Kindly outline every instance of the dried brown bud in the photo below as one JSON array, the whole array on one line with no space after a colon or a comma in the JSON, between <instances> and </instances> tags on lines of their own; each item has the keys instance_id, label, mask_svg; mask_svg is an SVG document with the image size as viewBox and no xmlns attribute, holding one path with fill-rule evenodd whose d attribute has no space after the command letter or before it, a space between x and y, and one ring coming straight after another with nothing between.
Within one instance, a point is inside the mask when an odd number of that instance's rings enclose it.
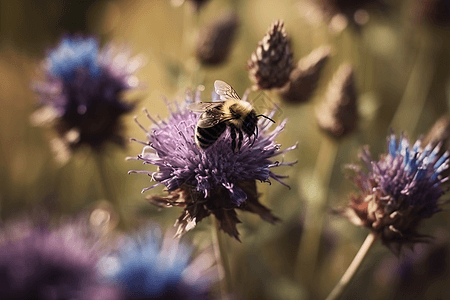
<instances>
[{"instance_id":1,"label":"dried brown bud","mask_svg":"<svg viewBox=\"0 0 450 300\"><path fill-rule=\"evenodd\" d=\"M314 24L324 21L328 24L331 30L335 32L339 32L345 29L349 24L358 29L369 21L371 11L374 10L385 12L389 9L389 5L386 4L384 0L303 0L300 5L300 11L308 21Z\"/></svg>"},{"instance_id":2,"label":"dried brown bud","mask_svg":"<svg viewBox=\"0 0 450 300\"><path fill-rule=\"evenodd\" d=\"M178 7L182 5L186 2L189 2L186 4L190 4L191 8L192 8L193 12L198 13L201 9L208 1L209 0L192 0L188 1L182 0L171 0L171 5L174 7Z\"/></svg>"},{"instance_id":3,"label":"dried brown bud","mask_svg":"<svg viewBox=\"0 0 450 300\"><path fill-rule=\"evenodd\" d=\"M273 22L264 38L258 43L256 51L252 53L251 57L247 63L249 71L249 78L256 84L252 87L255 89L269 89L282 87L288 82L290 74L293 68L293 55L290 44L290 39L284 28L284 24L282 20L278 20Z\"/></svg>"},{"instance_id":4,"label":"dried brown bud","mask_svg":"<svg viewBox=\"0 0 450 300\"><path fill-rule=\"evenodd\" d=\"M436 122L428 133L423 140L423 145L425 146L429 144L429 143L434 144L441 142L445 145L447 142L450 136L450 115L446 115L442 117L437 121ZM448 148L446 147L442 147L442 149Z\"/></svg>"},{"instance_id":5,"label":"dried brown bud","mask_svg":"<svg viewBox=\"0 0 450 300\"><path fill-rule=\"evenodd\" d=\"M228 58L236 31L238 27L239 23L238 15L235 12L225 14L220 18L202 29L199 34L197 43L196 54L201 63L209 65L216 65L223 62Z\"/></svg>"},{"instance_id":6,"label":"dried brown bud","mask_svg":"<svg viewBox=\"0 0 450 300\"><path fill-rule=\"evenodd\" d=\"M430 130L424 138L422 142L423 147L429 144L432 146L439 144L437 143L442 143L442 147L440 147L439 154L442 155L446 152L449 147L450 129L450 115L447 114L438 119ZM443 176L445 177L450 175L449 169L443 172Z\"/></svg>"},{"instance_id":7,"label":"dried brown bud","mask_svg":"<svg viewBox=\"0 0 450 300\"><path fill-rule=\"evenodd\" d=\"M175 206L185 208L182 214L177 220L175 224L178 227L176 235L181 236L186 232L194 228L199 221L213 213L220 223L220 228L225 232L239 241L239 234L236 225L241 222L237 217L235 209L239 209L258 214L264 220L273 224L279 221L269 210L258 201L259 194L257 192L255 180L251 181L242 181L237 184L247 195L246 201L239 207L231 203L228 190L223 187L219 187L205 198L192 187L187 185L184 185L165 196L160 196L154 195L147 197L148 201L157 206L168 208Z\"/></svg>"},{"instance_id":8,"label":"dried brown bud","mask_svg":"<svg viewBox=\"0 0 450 300\"><path fill-rule=\"evenodd\" d=\"M448 26L450 23L450 2L447 0L416 0L410 2L411 7L410 9L412 18L416 23L421 24L429 24L439 26Z\"/></svg>"},{"instance_id":9,"label":"dried brown bud","mask_svg":"<svg viewBox=\"0 0 450 300\"><path fill-rule=\"evenodd\" d=\"M209 1L207 0L190 0L190 1L194 7L194 9L198 12L203 6L205 4Z\"/></svg>"},{"instance_id":10,"label":"dried brown bud","mask_svg":"<svg viewBox=\"0 0 450 300\"><path fill-rule=\"evenodd\" d=\"M370 7L382 9L384 10L386 8L386 4L379 0L350 0L352 1L346 0L318 0L319 4L322 9L330 18L337 14L343 14L347 16L351 21L353 18L355 13L359 10Z\"/></svg>"},{"instance_id":11,"label":"dried brown bud","mask_svg":"<svg viewBox=\"0 0 450 300\"><path fill-rule=\"evenodd\" d=\"M287 102L294 103L300 103L305 102L310 99L317 85L321 72L329 57L331 52L331 48L327 46L325 47L321 47L313 51L307 56L301 59L298 63L296 68L290 74L289 82L283 87L279 91L280 96Z\"/></svg>"},{"instance_id":12,"label":"dried brown bud","mask_svg":"<svg viewBox=\"0 0 450 300\"><path fill-rule=\"evenodd\" d=\"M353 131L357 125L358 116L357 115L357 106L356 102L357 98L353 72L354 74L353 68L347 64L343 64L335 74L327 90L324 101L318 110L316 115L319 127L335 137L341 137Z\"/></svg>"}]
</instances>

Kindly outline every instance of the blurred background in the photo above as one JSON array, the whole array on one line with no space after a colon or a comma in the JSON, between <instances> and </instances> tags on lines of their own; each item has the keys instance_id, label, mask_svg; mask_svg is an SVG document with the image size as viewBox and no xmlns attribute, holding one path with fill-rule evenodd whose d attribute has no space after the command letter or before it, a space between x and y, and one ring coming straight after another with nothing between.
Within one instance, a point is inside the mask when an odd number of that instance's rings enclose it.
<instances>
[{"instance_id":1,"label":"blurred background","mask_svg":"<svg viewBox=\"0 0 450 300\"><path fill-rule=\"evenodd\" d=\"M140 154L142 146L132 142L124 149L112 145L105 150L107 173L114 186L114 201L103 191L95 156L89 149L79 149L64 166L55 161L46 130L30 125L30 117L37 107L36 97L30 88L40 63L65 33L99 37L102 45L112 42L130 47L133 53L145 55L147 63L137 74L143 88L127 96L129 101L139 100L136 109L124 118L126 136L145 140L144 134L133 121L134 114L147 126L142 108L147 108L152 115L169 116L162 95L170 99L183 98L185 89L205 85L204 100L208 100L215 80L225 80L241 95L252 85L247 68L247 61L274 19L283 19L290 38L295 63L321 46L331 46L331 53L321 72L316 88L310 99L301 103L285 102L275 90L264 92L270 100L281 105L278 120L288 118L289 122L277 141L285 148L299 142L298 148L286 154L285 161L299 160L295 167L285 167L278 172L289 176L290 190L276 182L257 185L264 204L283 221L274 226L249 213L239 212L242 244L226 236L226 240L236 297L242 299L324 299L350 263L368 232L331 213L331 209L347 203L349 193L356 190L345 176L345 165L358 162L357 153L362 145L369 144L374 157L386 151L386 137L391 127L397 133L404 132L413 140L429 131L437 120L448 113L450 85L450 3L445 0L374 1L364 0L273 1L261 0L159 1L155 0L89 1L52 1L0 0L0 216L3 221L42 206L56 215L75 214L106 204L115 213L118 223L117 231L131 230L150 221L160 223L163 228L171 228L182 209L162 210L148 203L139 191L150 185L148 176L126 174L129 169L145 169L138 161L125 162L125 157ZM437 237L432 244L421 245L397 258L380 243L376 244L343 297L350 299L448 299L450 295L450 247L448 214L445 210L424 223L420 232ZM358 116L356 129L338 138L331 137L317 126L316 115L333 75L344 62L352 66ZM200 32L230 12L237 13L238 25L235 37L229 43L229 54L225 61L214 65L201 62L196 54ZM182 238L200 248L211 243L211 221L207 218ZM159 187L146 193L162 193ZM255 98L259 92L251 92L250 99Z\"/></svg>"}]
</instances>

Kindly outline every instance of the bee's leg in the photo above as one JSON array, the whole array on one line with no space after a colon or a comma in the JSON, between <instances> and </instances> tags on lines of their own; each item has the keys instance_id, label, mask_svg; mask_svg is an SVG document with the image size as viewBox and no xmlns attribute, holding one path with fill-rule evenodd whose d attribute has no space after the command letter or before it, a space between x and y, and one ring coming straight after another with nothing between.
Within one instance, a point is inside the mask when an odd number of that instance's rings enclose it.
<instances>
[{"instance_id":1,"label":"bee's leg","mask_svg":"<svg viewBox=\"0 0 450 300\"><path fill-rule=\"evenodd\" d=\"M230 131L232 142L232 147L233 153L235 153L236 143L236 130L235 126L230 124Z\"/></svg>"},{"instance_id":2,"label":"bee's leg","mask_svg":"<svg viewBox=\"0 0 450 300\"><path fill-rule=\"evenodd\" d=\"M243 138L243 134L242 130L238 130L239 134L238 149L239 153L242 145Z\"/></svg>"},{"instance_id":3,"label":"bee's leg","mask_svg":"<svg viewBox=\"0 0 450 300\"><path fill-rule=\"evenodd\" d=\"M254 138L250 146L251 147L253 146L257 138L259 133L258 128L258 126L256 126L255 133L253 135Z\"/></svg>"}]
</instances>

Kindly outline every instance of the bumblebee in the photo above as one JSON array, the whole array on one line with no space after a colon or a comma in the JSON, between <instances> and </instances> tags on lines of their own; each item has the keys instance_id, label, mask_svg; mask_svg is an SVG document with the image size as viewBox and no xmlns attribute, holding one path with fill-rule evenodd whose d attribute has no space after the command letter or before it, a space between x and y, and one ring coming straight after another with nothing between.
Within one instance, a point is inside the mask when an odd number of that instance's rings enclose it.
<instances>
[{"instance_id":1,"label":"bumblebee","mask_svg":"<svg viewBox=\"0 0 450 300\"><path fill-rule=\"evenodd\" d=\"M243 134L247 135L249 139L254 136L253 140L250 146L252 147L258 135L258 129L257 122L259 117L263 117L275 123L272 119L263 115L258 115L253 107L249 102L242 100L231 86L221 80L215 80L214 85L215 91L220 100L213 102L203 102L191 104L188 108L192 111L197 112L202 112L197 124L195 132L195 139L196 143L200 148L205 149L209 147L216 142L219 137L224 133L227 127L229 127L232 141L231 147L235 154L236 147L239 152L243 141ZM237 142L237 135L239 138Z\"/></svg>"}]
</instances>

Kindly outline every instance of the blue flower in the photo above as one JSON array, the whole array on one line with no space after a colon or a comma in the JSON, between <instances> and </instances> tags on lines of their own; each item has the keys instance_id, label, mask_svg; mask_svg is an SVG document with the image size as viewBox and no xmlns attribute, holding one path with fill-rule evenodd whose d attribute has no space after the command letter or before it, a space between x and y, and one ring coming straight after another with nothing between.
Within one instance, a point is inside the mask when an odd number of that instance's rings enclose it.
<instances>
[{"instance_id":1,"label":"blue flower","mask_svg":"<svg viewBox=\"0 0 450 300\"><path fill-rule=\"evenodd\" d=\"M228 129L215 143L206 149L201 149L195 144L194 134L199 115L187 109L188 104L201 101L199 90L194 97L189 91L183 104L176 103L174 110L169 106L171 114L168 120L157 122L147 113L148 118L153 121L154 125L148 132L142 124L138 124L147 132L147 142L141 142L144 146L142 153L133 159L140 160L147 164L158 166L158 171L154 172L146 171L130 171L130 173L145 173L152 177L157 183L143 190L143 192L159 185L165 185L170 194L166 197L152 196L148 198L150 202L163 207L180 206L186 208L183 214L178 220L179 234L193 228L198 221L212 213L221 221L221 228L234 237L238 238L236 225L239 221L236 216L235 208L246 210L259 214L264 220L275 223L278 219L271 215L269 210L259 203L255 180L268 183L272 179L284 184L281 179L285 177L273 173L272 169L279 166L291 165L296 162L287 163L270 160L293 149L296 145L281 151L279 145L275 143L275 139L283 130L287 120L282 121L271 133L269 130L272 124L269 120L260 119L258 125L259 134L253 146L246 136L239 153L234 153L231 147L231 135Z\"/></svg>"},{"instance_id":2,"label":"blue flower","mask_svg":"<svg viewBox=\"0 0 450 300\"><path fill-rule=\"evenodd\" d=\"M129 239L118 249L117 253L103 258L98 265L101 272L120 288L123 299L131 300L138 299L206 299L209 286L215 280L214 276L204 276L213 270L212 266L214 262L209 253L203 252L197 259L197 263L190 265L191 256L190 251L187 247L178 243L179 239L167 238L161 239L155 236L158 231L154 229L152 233L142 238Z\"/></svg>"},{"instance_id":3,"label":"blue flower","mask_svg":"<svg viewBox=\"0 0 450 300\"><path fill-rule=\"evenodd\" d=\"M143 65L142 57L131 58L128 49L116 49L110 45L100 50L98 40L92 37L87 38L66 36L62 38L58 46L49 52L47 57L41 65L42 80L34 83L33 87L43 107L32 116L32 121L37 125L52 124L56 130L61 144L72 150L83 144L88 145L97 150L102 148L106 141L110 141L120 145L124 145L124 140L122 136L123 127L119 118L133 109L133 104L122 101L123 92L137 87L139 83L134 74Z\"/></svg>"},{"instance_id":4,"label":"blue flower","mask_svg":"<svg viewBox=\"0 0 450 300\"><path fill-rule=\"evenodd\" d=\"M55 77L62 77L64 80L69 82L74 80L77 71L84 69L94 78L96 78L100 75L101 69L98 61L99 51L99 44L97 40L93 38L88 38L84 39L79 37L78 38L64 37L56 49L52 50L48 55L49 73Z\"/></svg>"},{"instance_id":5,"label":"blue flower","mask_svg":"<svg viewBox=\"0 0 450 300\"><path fill-rule=\"evenodd\" d=\"M352 197L350 205L341 212L354 223L361 226L365 226L376 232L385 244L395 253L399 253L403 244L411 245L416 242L426 241L426 237L417 233L417 226L422 219L430 217L441 210L439 198L444 194L442 185L449 177L442 178L441 174L449 168L449 151L439 156L440 144L434 147L430 144L422 149L420 138L411 146L407 138L401 135L399 141L393 133L388 138L388 154L380 156L380 160L376 161L372 158L367 146L360 152L360 158L366 165L369 172L365 173L356 165L349 166L355 171L354 181L360 190L360 194Z\"/></svg>"}]
</instances>

